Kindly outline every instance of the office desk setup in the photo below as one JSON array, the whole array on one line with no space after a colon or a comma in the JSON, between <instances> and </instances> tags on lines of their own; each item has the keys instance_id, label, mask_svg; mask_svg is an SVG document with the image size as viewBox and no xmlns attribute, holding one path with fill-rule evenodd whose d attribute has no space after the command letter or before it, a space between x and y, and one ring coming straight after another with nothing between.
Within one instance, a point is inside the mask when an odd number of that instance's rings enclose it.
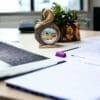
<instances>
[{"instance_id":1,"label":"office desk setup","mask_svg":"<svg viewBox=\"0 0 100 100\"><path fill-rule=\"evenodd\" d=\"M55 56L56 51L61 51L62 49L62 51L72 48L78 47L81 44L79 43L84 43L85 40L90 38L91 37L100 36L100 32L99 31L95 32L97 31L82 30L80 31L81 37L81 41L76 42L62 43L57 43L57 46L54 48L39 48L39 45L37 41L35 40L34 35L35 34L29 33L22 34L16 29L11 29L3 28L1 29L0 30L0 41L2 41L9 44L14 46L28 51L31 52L41 55L42 55L49 58L54 58L59 60L60 59L67 59L67 57L65 58L60 58ZM41 96L34 94L28 93L24 91L16 89L6 86L6 83L5 85L4 80L1 80L0 83L0 100L7 100L5 99L10 100L44 100L49 98Z\"/></svg>"}]
</instances>

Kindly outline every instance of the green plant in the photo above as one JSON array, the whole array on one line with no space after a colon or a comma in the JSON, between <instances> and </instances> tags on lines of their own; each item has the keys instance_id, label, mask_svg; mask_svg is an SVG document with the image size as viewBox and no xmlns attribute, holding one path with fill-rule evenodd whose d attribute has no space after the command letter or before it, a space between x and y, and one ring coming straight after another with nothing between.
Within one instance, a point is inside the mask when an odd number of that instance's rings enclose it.
<instances>
[{"instance_id":1,"label":"green plant","mask_svg":"<svg viewBox=\"0 0 100 100\"><path fill-rule=\"evenodd\" d=\"M75 23L75 22L77 19L77 12L74 10L65 10L58 4L54 2L52 7L51 8L51 9L53 12L55 16L55 18L54 22L59 26L61 26L67 24L71 24Z\"/></svg>"}]
</instances>

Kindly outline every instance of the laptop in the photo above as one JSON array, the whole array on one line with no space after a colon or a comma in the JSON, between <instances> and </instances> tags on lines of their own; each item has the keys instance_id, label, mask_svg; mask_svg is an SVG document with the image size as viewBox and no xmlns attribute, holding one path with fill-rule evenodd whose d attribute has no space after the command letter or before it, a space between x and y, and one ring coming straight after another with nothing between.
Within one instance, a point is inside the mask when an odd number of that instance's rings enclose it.
<instances>
[{"instance_id":1,"label":"laptop","mask_svg":"<svg viewBox=\"0 0 100 100\"><path fill-rule=\"evenodd\" d=\"M42 67L40 66L36 66L38 63L39 62L46 60L48 60L48 58L44 56L30 52L27 51L20 48L18 48L3 42L0 42L0 79L5 79L3 78L10 77L16 75L17 75L28 72L34 70L35 70L39 67ZM33 64L36 62L36 65Z\"/></svg>"}]
</instances>

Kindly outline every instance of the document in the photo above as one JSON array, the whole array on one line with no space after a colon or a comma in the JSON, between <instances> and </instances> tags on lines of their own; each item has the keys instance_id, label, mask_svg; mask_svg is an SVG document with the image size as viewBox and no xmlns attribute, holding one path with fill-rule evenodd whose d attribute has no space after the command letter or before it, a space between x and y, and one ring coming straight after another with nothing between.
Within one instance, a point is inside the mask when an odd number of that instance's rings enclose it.
<instances>
[{"instance_id":1,"label":"document","mask_svg":"<svg viewBox=\"0 0 100 100\"><path fill-rule=\"evenodd\" d=\"M92 64L95 65L100 66L100 37L95 37L93 38L88 39L90 40L84 41L86 42L82 44L81 43L80 48L77 49L72 51L69 51L69 54L77 59L78 59L86 63Z\"/></svg>"},{"instance_id":2,"label":"document","mask_svg":"<svg viewBox=\"0 0 100 100\"><path fill-rule=\"evenodd\" d=\"M39 71L33 73L27 74L23 76L18 77L6 80L4 81L10 86L17 87L25 90L30 91L34 93L34 92L47 96L52 96L58 99L78 100L99 100L100 98L100 67L94 66L96 65L91 66L91 65L85 63L79 62L72 57L72 58L70 57L68 61L65 63L60 64L55 66L56 67L52 67Z\"/></svg>"}]
</instances>

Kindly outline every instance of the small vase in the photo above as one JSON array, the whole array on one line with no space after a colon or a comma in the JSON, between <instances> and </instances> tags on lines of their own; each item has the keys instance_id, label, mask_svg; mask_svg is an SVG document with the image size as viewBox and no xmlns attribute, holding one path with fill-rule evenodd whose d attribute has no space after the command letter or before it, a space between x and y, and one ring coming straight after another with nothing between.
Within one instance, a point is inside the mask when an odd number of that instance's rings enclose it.
<instances>
[{"instance_id":1,"label":"small vase","mask_svg":"<svg viewBox=\"0 0 100 100\"><path fill-rule=\"evenodd\" d=\"M77 23L73 23L75 24L68 24L60 26L59 25L60 33L60 37L59 42L66 42L79 41L80 39L80 25Z\"/></svg>"}]
</instances>

